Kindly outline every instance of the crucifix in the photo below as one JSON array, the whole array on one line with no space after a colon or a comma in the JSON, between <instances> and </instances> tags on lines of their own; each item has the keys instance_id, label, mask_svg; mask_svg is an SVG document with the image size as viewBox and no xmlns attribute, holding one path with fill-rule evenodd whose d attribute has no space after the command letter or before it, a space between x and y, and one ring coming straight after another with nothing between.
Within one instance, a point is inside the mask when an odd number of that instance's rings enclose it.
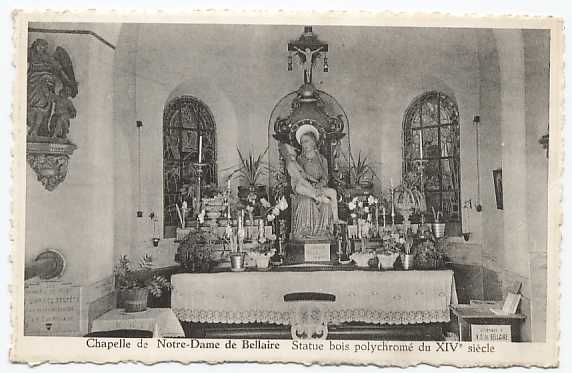
<instances>
[{"instance_id":1,"label":"crucifix","mask_svg":"<svg viewBox=\"0 0 572 373\"><path fill-rule=\"evenodd\" d=\"M328 65L326 53L328 52L328 44L320 41L312 31L312 26L305 26L303 34L296 40L288 43L288 50L291 54L293 51L300 58L300 64L304 70L304 83L308 84L312 84L312 72L315 60L320 57L323 52L324 54L323 60L324 66L324 72L328 72ZM288 71L292 70L292 55L290 54L288 60Z\"/></svg>"}]
</instances>

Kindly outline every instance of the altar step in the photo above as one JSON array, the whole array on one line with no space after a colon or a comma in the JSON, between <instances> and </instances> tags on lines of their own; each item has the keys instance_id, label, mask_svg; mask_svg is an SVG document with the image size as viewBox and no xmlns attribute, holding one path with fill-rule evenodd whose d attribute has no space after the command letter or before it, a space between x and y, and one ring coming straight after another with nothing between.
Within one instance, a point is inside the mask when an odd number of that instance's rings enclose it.
<instances>
[{"instance_id":1,"label":"altar step","mask_svg":"<svg viewBox=\"0 0 572 373\"><path fill-rule=\"evenodd\" d=\"M381 340L404 341L443 341L447 324L411 325L379 325L360 323L344 323L346 324L328 326L328 339L337 340ZM245 339L291 339L290 326L254 323L248 324L214 324L181 322L187 338L206 338L218 339L222 338Z\"/></svg>"}]
</instances>

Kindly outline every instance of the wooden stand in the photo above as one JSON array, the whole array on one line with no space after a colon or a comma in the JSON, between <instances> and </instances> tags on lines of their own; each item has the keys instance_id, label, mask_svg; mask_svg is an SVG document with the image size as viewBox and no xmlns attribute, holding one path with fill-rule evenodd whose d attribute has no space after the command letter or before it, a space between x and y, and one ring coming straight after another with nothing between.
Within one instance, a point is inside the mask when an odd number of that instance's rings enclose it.
<instances>
[{"instance_id":1,"label":"wooden stand","mask_svg":"<svg viewBox=\"0 0 572 373\"><path fill-rule=\"evenodd\" d=\"M460 305L451 305L450 308L453 314L457 319L458 325L459 341L475 341L475 336L471 335L471 325L488 325L492 326L505 325L510 326L510 342L520 342L520 327L521 323L526 317L521 314L497 314L490 310L490 306L478 305L458 304Z\"/></svg>"}]
</instances>

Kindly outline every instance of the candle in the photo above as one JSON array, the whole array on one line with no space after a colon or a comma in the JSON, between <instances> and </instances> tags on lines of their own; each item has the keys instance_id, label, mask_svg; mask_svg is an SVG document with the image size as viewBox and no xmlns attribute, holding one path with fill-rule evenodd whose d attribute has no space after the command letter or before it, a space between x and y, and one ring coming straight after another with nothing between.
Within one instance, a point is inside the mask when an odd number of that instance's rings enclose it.
<instances>
[{"instance_id":1,"label":"candle","mask_svg":"<svg viewBox=\"0 0 572 373\"><path fill-rule=\"evenodd\" d=\"M230 178L227 182L227 189L230 193L231 187L231 182Z\"/></svg>"},{"instance_id":2,"label":"candle","mask_svg":"<svg viewBox=\"0 0 572 373\"><path fill-rule=\"evenodd\" d=\"M392 190L391 207L391 213L392 221L392 225L395 225L395 216L394 201L394 197L393 190Z\"/></svg>"},{"instance_id":3,"label":"candle","mask_svg":"<svg viewBox=\"0 0 572 373\"><path fill-rule=\"evenodd\" d=\"M377 201L376 199L375 208L375 220L376 232L380 231L379 230L379 210Z\"/></svg>"},{"instance_id":4,"label":"candle","mask_svg":"<svg viewBox=\"0 0 572 373\"><path fill-rule=\"evenodd\" d=\"M419 148L420 158L423 159L423 141L422 130L419 130Z\"/></svg>"},{"instance_id":5,"label":"candle","mask_svg":"<svg viewBox=\"0 0 572 373\"><path fill-rule=\"evenodd\" d=\"M383 220L383 226L385 229L386 225L386 210L384 206L382 210Z\"/></svg>"},{"instance_id":6,"label":"candle","mask_svg":"<svg viewBox=\"0 0 572 373\"><path fill-rule=\"evenodd\" d=\"M262 239L265 237L265 230L264 221L265 220L261 219L259 221L259 238Z\"/></svg>"},{"instance_id":7,"label":"candle","mask_svg":"<svg viewBox=\"0 0 572 373\"><path fill-rule=\"evenodd\" d=\"M202 134L199 138L199 145L198 162L199 164L202 163L202 141L203 139Z\"/></svg>"}]
</instances>

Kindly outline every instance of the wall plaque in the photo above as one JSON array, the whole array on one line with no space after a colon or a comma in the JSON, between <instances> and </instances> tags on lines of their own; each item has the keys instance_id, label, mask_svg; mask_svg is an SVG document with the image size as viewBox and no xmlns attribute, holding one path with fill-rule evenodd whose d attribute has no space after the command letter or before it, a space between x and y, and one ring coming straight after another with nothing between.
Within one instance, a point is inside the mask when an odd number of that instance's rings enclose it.
<instances>
[{"instance_id":1,"label":"wall plaque","mask_svg":"<svg viewBox=\"0 0 572 373\"><path fill-rule=\"evenodd\" d=\"M29 284L25 286L24 311L24 335L31 336L79 336L82 334L81 329L81 287L73 284L57 282L51 282L49 283L41 283Z\"/></svg>"},{"instance_id":2,"label":"wall plaque","mask_svg":"<svg viewBox=\"0 0 572 373\"><path fill-rule=\"evenodd\" d=\"M330 242L324 243L304 243L304 260L307 262L325 262L330 261Z\"/></svg>"}]
</instances>

